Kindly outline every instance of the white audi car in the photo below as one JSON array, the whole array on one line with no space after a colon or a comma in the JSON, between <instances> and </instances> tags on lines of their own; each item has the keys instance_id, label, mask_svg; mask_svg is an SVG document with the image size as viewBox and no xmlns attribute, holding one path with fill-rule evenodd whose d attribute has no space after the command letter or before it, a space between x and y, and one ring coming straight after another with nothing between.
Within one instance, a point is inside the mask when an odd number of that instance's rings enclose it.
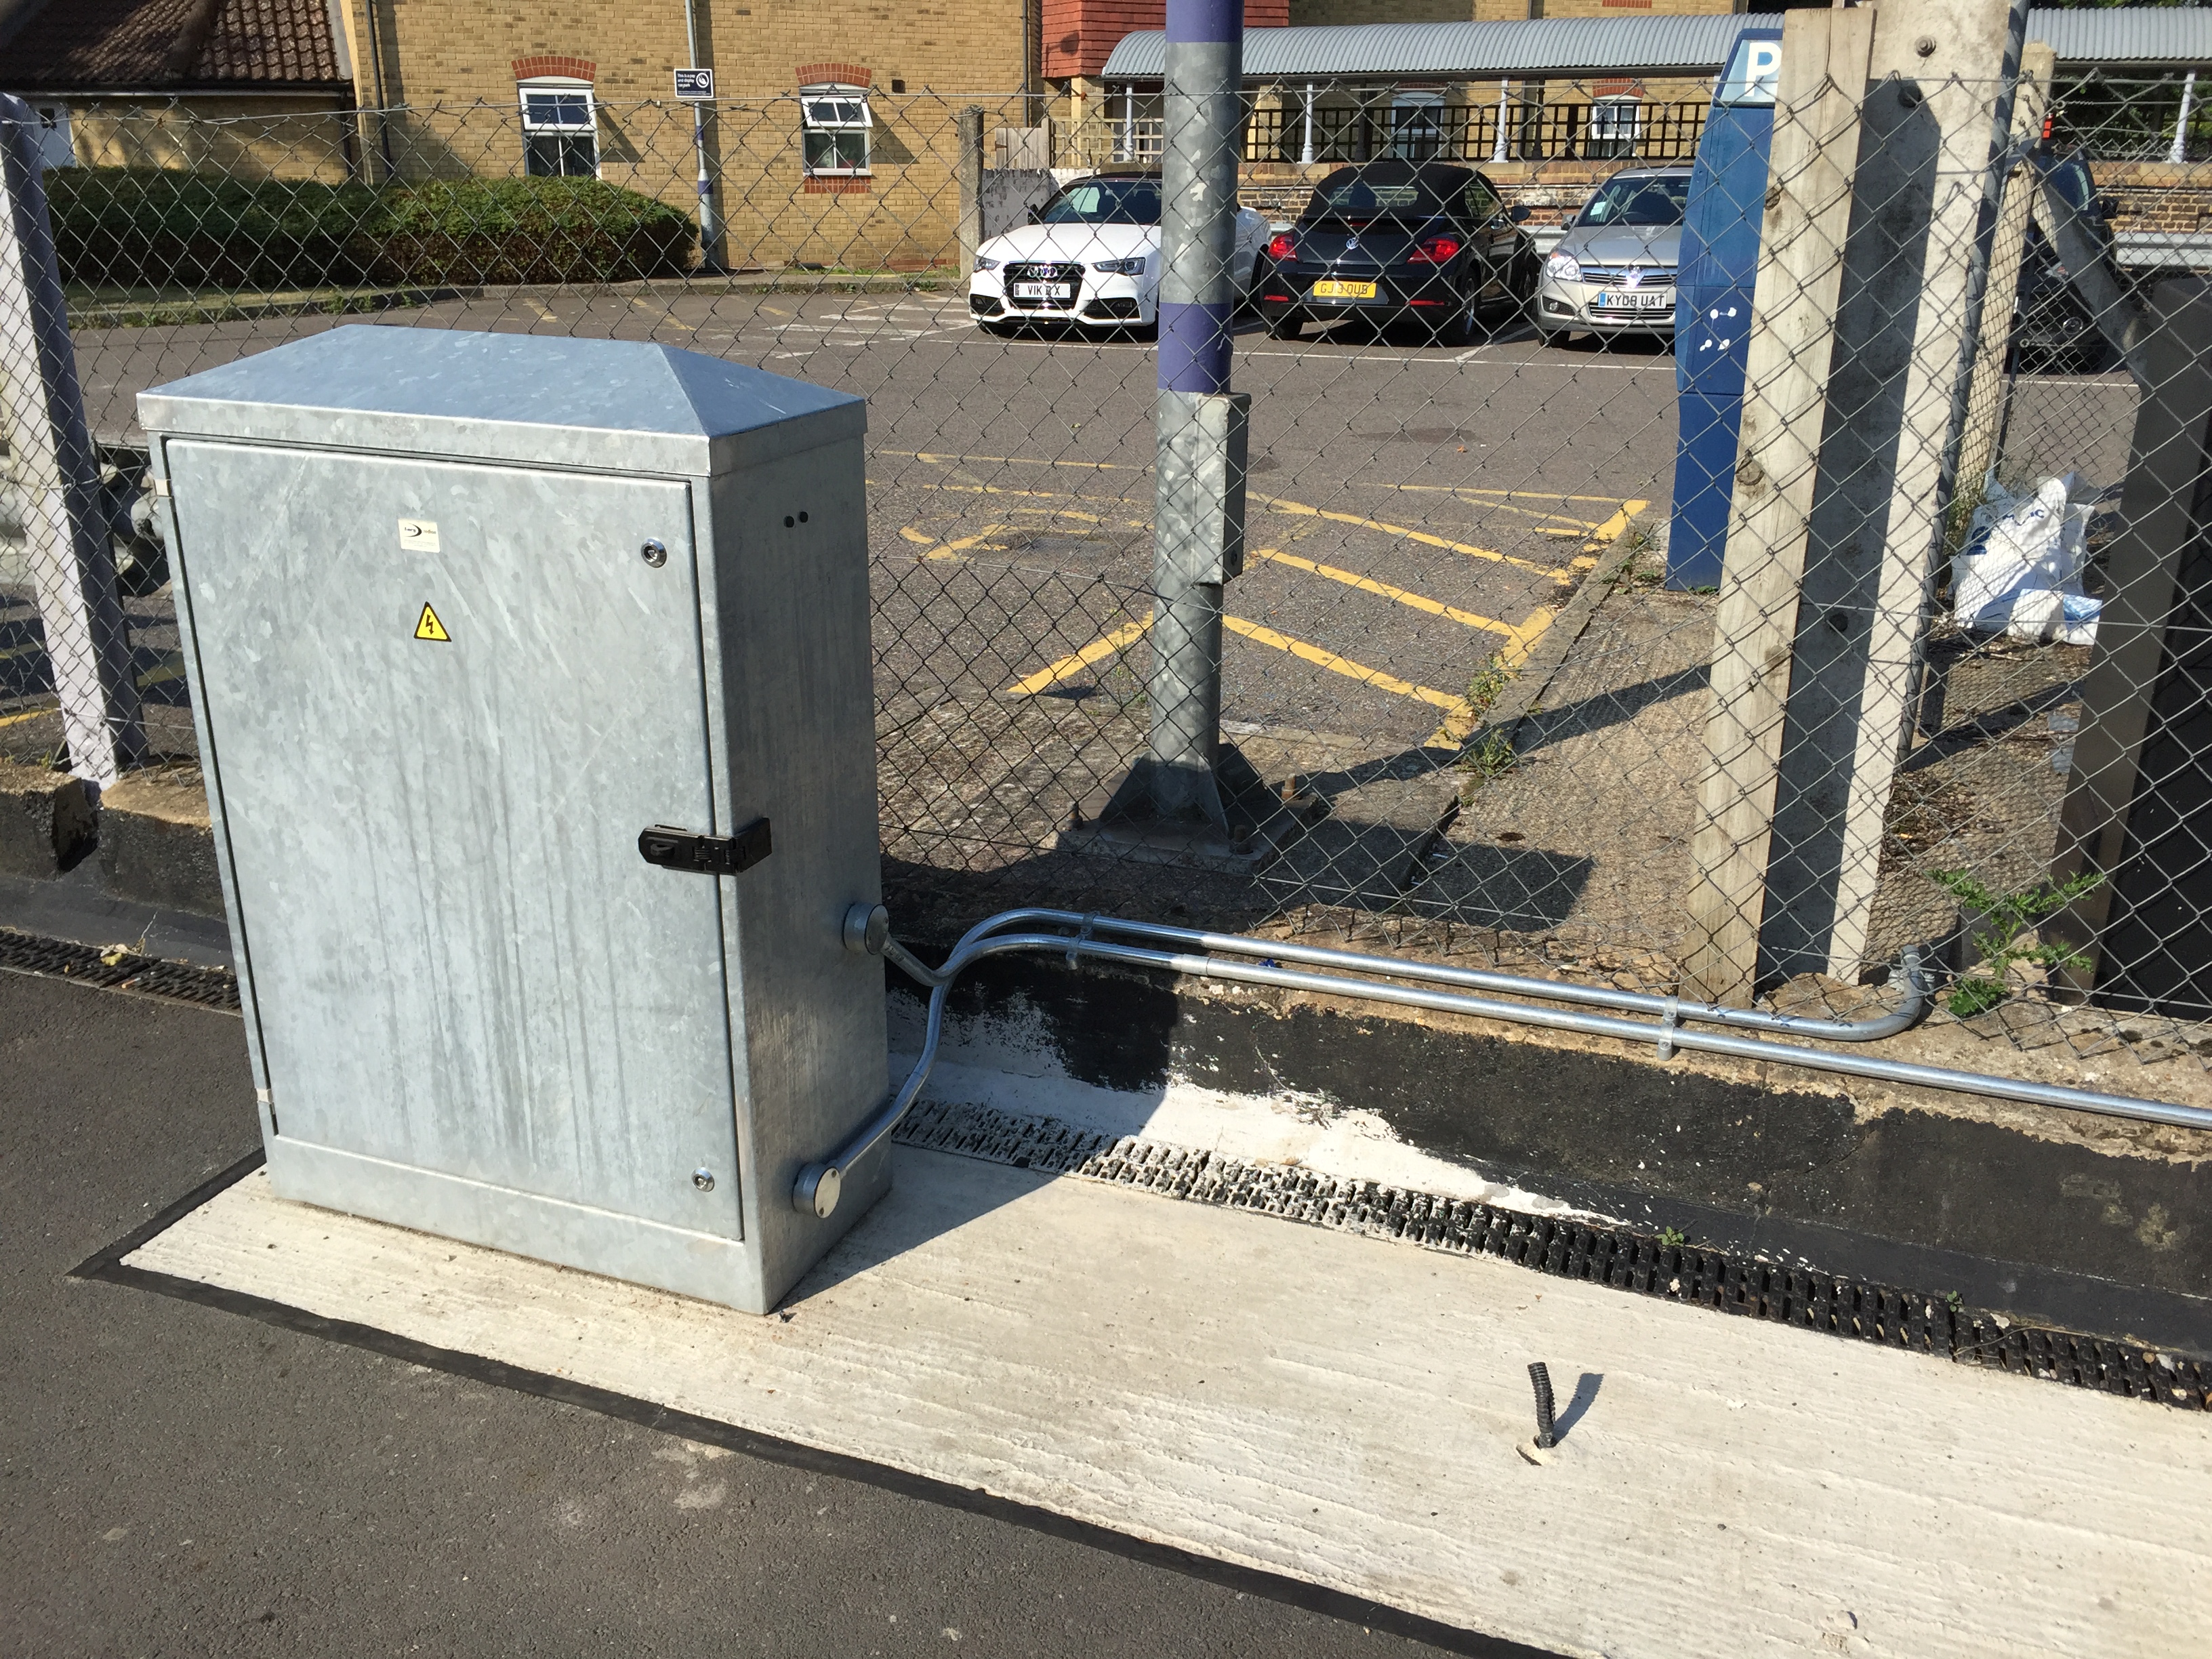
<instances>
[{"instance_id":1,"label":"white audi car","mask_svg":"<svg viewBox=\"0 0 2212 1659\"><path fill-rule=\"evenodd\" d=\"M1024 225L982 243L969 283L969 308L981 327L995 334L1012 334L1025 325L1046 322L1150 333L1157 328L1161 240L1161 182L1158 172L1095 174L1065 185ZM1261 273L1270 225L1257 211L1239 208L1232 258L1241 301L1248 299Z\"/></svg>"}]
</instances>

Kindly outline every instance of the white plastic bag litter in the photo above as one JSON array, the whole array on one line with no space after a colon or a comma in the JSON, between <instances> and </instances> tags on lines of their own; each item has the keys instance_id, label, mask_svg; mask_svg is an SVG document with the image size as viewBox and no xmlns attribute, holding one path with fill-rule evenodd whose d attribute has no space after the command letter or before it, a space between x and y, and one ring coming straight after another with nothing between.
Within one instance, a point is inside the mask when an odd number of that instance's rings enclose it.
<instances>
[{"instance_id":1,"label":"white plastic bag litter","mask_svg":"<svg viewBox=\"0 0 2212 1659\"><path fill-rule=\"evenodd\" d=\"M2086 558L2086 529L2093 504L2069 502L2075 476L2046 478L2028 498L1995 495L1974 514L1967 547L1954 563L1954 613L1968 629L1983 634L2002 632L2021 641L2056 641L2070 645L2094 644L2101 602L2083 593L2081 574Z\"/></svg>"}]
</instances>

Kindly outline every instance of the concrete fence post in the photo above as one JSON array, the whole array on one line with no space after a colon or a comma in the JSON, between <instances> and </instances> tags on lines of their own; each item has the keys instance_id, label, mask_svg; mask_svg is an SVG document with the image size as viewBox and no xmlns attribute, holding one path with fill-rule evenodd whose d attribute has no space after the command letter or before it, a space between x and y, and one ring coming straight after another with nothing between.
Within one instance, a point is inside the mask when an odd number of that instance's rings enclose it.
<instances>
[{"instance_id":1,"label":"concrete fence post","mask_svg":"<svg viewBox=\"0 0 2212 1659\"><path fill-rule=\"evenodd\" d=\"M977 106L963 107L957 117L958 144L957 174L960 194L958 235L962 277L972 276L978 251L984 238L982 195L984 112Z\"/></svg>"},{"instance_id":2,"label":"concrete fence post","mask_svg":"<svg viewBox=\"0 0 2212 1659\"><path fill-rule=\"evenodd\" d=\"M0 94L0 420L24 514L26 550L36 586L45 647L57 691L72 773L104 789L143 753L141 714L100 486L99 466L84 413L43 185L40 124L27 103Z\"/></svg>"},{"instance_id":3,"label":"concrete fence post","mask_svg":"<svg viewBox=\"0 0 2212 1659\"><path fill-rule=\"evenodd\" d=\"M1755 301L1744 422L1722 599L1691 909L1705 932L1685 963L1685 989L1714 1001L1748 1003L1758 983L1814 971L1855 981L1866 967L1885 817L1908 727L1934 559L1942 541L1947 460L1956 465L1954 412L1975 352L1972 313L1984 295L1996 204L1984 187L1990 167L2010 143L2011 95L2024 40L2027 0L1884 0L1874 17L1859 97L1856 154L1806 159L1808 179L1833 162L1848 167L1848 231L1793 287L1832 294L1790 338L1777 339L1765 262ZM1763 337L1808 386L1755 419ZM1753 532L1783 485L1792 494L1784 543ZM1790 195L1779 111L1771 201ZM1784 88L1790 88L1793 32L1784 24ZM1771 556L1774 545L1787 545L1789 569ZM1765 246L1781 251L1770 222Z\"/></svg>"}]
</instances>

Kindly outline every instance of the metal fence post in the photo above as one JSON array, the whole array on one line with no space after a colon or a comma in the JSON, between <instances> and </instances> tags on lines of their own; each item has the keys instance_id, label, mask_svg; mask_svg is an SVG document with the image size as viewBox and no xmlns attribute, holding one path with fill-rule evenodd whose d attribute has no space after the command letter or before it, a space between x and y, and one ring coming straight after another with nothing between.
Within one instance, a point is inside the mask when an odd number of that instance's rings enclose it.
<instances>
[{"instance_id":1,"label":"metal fence post","mask_svg":"<svg viewBox=\"0 0 2212 1659\"><path fill-rule=\"evenodd\" d=\"M43 185L40 122L26 102L0 94L0 398L11 464L24 506L26 547L36 585L46 651L57 690L72 773L104 788L141 756L143 745L140 708L100 489L99 470L82 405Z\"/></svg>"},{"instance_id":2,"label":"metal fence post","mask_svg":"<svg viewBox=\"0 0 2212 1659\"><path fill-rule=\"evenodd\" d=\"M1107 818L1185 828L1198 836L1192 850L1206 854L1229 835L1228 817L1215 772L1220 712L1224 582L1242 567L1247 401L1229 392L1237 285L1232 268L1241 130L1242 9L1238 0L1171 0L1167 15L1157 394L1152 645L1147 753L1108 810Z\"/></svg>"},{"instance_id":3,"label":"metal fence post","mask_svg":"<svg viewBox=\"0 0 2212 1659\"><path fill-rule=\"evenodd\" d=\"M691 109L693 144L696 162L697 221L702 270L719 271L721 263L715 250L719 232L714 195L714 185L710 161L708 129L708 110L706 101L693 101ZM690 68L702 67L700 61L697 0L685 0L687 48Z\"/></svg>"}]
</instances>

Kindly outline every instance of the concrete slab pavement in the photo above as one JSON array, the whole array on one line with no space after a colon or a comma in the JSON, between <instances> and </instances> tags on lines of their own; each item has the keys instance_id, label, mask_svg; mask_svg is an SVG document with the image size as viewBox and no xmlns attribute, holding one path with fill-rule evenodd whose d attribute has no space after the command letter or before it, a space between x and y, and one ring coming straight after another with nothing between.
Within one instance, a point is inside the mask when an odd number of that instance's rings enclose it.
<instances>
[{"instance_id":1,"label":"concrete slab pavement","mask_svg":"<svg viewBox=\"0 0 2212 1659\"><path fill-rule=\"evenodd\" d=\"M251 1088L236 1016L0 971L0 1650L11 1656L477 1653L822 1656L988 1655L1407 1655L1435 1650L1219 1581L1107 1549L812 1468L768 1461L279 1327L66 1274L255 1145Z\"/></svg>"},{"instance_id":2,"label":"concrete slab pavement","mask_svg":"<svg viewBox=\"0 0 2212 1659\"><path fill-rule=\"evenodd\" d=\"M395 1335L427 1350L593 1389L1013 1503L1547 1651L1631 1659L1801 1651L1925 1656L2164 1655L2185 1650L2212 1613L2212 1518L2196 1500L2212 1479L2212 1439L2201 1416L2008 1377L1533 1274L1486 1257L1451 1257L1092 1182L900 1147L896 1188L769 1320L281 1200L255 1170L131 1251L125 1267ZM1542 1358L1574 1392L1570 1432L1542 1468L1516 1455L1533 1425L1526 1364Z\"/></svg>"}]
</instances>

